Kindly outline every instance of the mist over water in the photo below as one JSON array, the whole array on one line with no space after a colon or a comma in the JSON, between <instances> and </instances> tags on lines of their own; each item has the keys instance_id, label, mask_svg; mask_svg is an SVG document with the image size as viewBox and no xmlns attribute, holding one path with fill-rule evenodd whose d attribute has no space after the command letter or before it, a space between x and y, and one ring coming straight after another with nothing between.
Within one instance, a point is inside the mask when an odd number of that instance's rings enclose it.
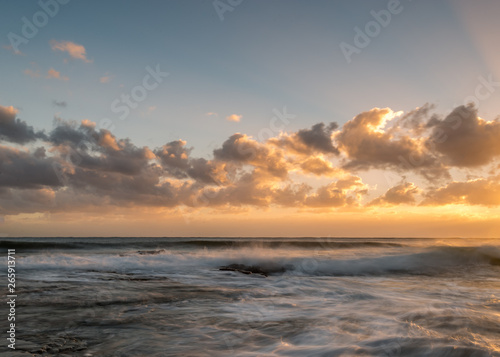
<instances>
[{"instance_id":1,"label":"mist over water","mask_svg":"<svg viewBox=\"0 0 500 357\"><path fill-rule=\"evenodd\" d=\"M24 238L0 241L0 247L16 249L18 309L16 325L18 329L17 338L24 341L25 350L33 353L78 356L419 356L500 356L500 241L490 240L272 238L266 239L190 238Z\"/></svg>"}]
</instances>

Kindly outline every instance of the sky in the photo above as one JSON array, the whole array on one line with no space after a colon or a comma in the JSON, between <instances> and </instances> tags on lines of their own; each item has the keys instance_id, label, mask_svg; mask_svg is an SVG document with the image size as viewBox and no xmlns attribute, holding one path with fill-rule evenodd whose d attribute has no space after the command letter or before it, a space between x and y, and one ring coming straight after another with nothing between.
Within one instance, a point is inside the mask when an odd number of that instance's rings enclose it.
<instances>
[{"instance_id":1,"label":"sky","mask_svg":"<svg viewBox=\"0 0 500 357\"><path fill-rule=\"evenodd\" d=\"M500 96L499 3L494 1L296 1L292 0L138 1L48 0L32 1L0 0L0 236L311 236L340 237L500 237Z\"/></svg>"}]
</instances>

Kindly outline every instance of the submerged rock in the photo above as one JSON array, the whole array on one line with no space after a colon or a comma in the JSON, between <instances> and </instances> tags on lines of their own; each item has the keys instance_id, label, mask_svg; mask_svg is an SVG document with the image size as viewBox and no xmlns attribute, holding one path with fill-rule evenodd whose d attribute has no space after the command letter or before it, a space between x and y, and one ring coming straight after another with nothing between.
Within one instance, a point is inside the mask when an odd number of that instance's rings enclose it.
<instances>
[{"instance_id":1,"label":"submerged rock","mask_svg":"<svg viewBox=\"0 0 500 357\"><path fill-rule=\"evenodd\" d=\"M257 274L266 277L271 273L276 272L275 270L269 271L270 270L265 270L258 266L249 266L241 264L231 264L227 266L221 266L218 270L225 271L234 271L249 275L252 274ZM283 272L284 270L279 268L278 272Z\"/></svg>"},{"instance_id":2,"label":"submerged rock","mask_svg":"<svg viewBox=\"0 0 500 357\"><path fill-rule=\"evenodd\" d=\"M129 256L136 254L143 255L157 255L166 252L166 250L164 249L157 249L153 250L139 250L134 253L125 253L119 254L120 257L124 257Z\"/></svg>"},{"instance_id":3,"label":"submerged rock","mask_svg":"<svg viewBox=\"0 0 500 357\"><path fill-rule=\"evenodd\" d=\"M157 249L155 250L141 250L137 251L138 254L143 255L155 255L160 254L165 252L165 249Z\"/></svg>"}]
</instances>

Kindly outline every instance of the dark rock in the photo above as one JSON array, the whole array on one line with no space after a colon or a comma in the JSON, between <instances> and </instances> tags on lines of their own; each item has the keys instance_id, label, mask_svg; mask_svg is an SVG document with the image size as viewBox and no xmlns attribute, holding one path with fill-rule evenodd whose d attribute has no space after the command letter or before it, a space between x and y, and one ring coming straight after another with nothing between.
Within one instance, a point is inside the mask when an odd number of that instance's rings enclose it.
<instances>
[{"instance_id":1,"label":"dark rock","mask_svg":"<svg viewBox=\"0 0 500 357\"><path fill-rule=\"evenodd\" d=\"M257 266L248 266L241 264L231 264L227 266L222 266L218 269L224 271L234 271L249 275L252 274L258 274L263 276L266 277L270 274L266 271Z\"/></svg>"},{"instance_id":2,"label":"dark rock","mask_svg":"<svg viewBox=\"0 0 500 357\"><path fill-rule=\"evenodd\" d=\"M156 250L139 250L137 253L141 255L156 255L165 252L165 249L158 249Z\"/></svg>"}]
</instances>

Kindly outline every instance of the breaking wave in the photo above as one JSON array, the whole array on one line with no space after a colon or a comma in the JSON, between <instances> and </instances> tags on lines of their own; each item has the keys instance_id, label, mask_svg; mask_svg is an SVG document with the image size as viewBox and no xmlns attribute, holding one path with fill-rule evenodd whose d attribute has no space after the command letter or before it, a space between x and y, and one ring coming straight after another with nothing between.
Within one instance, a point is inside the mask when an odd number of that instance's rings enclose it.
<instances>
[{"instance_id":1,"label":"breaking wave","mask_svg":"<svg viewBox=\"0 0 500 357\"><path fill-rule=\"evenodd\" d=\"M415 253L405 253L399 251L384 255L355 256L336 253L330 254L333 250L324 249L320 251L303 250L291 254L289 249L247 248L229 248L216 250L202 249L186 252L162 249L147 251L138 250L134 253L122 254L102 254L74 255L69 252L45 254L26 254L19 263L23 269L71 269L99 271L127 271L184 272L204 270L214 270L233 265L241 265L241 271L246 267L258 268L267 275L290 274L296 275L355 276L359 275L376 276L391 274L434 275L462 269L471 269L475 267L488 267L495 268L500 266L500 248L493 246L465 247L442 246L423 249Z\"/></svg>"}]
</instances>

